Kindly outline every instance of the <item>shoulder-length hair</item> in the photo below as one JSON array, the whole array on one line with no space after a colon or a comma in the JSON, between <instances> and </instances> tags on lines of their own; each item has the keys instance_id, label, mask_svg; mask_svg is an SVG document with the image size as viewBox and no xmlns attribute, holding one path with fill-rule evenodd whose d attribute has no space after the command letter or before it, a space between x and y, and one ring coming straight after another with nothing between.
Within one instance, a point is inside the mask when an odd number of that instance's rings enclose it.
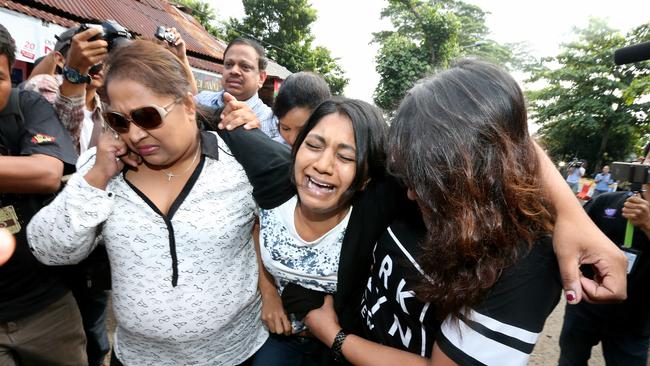
<instances>
[{"instance_id":1,"label":"shoulder-length hair","mask_svg":"<svg viewBox=\"0 0 650 366\"><path fill-rule=\"evenodd\" d=\"M416 291L418 298L435 303L440 318L457 314L463 307L476 305L499 277L501 272L529 250L533 242L541 235L546 235L552 228L552 217L542 191L538 159L527 128L527 115L524 97L515 80L496 66L476 60L463 60L448 70L423 80L411 89L401 104L391 127L388 144L388 168L391 173L401 178L408 188L416 194L428 232L422 244L420 263L428 278Z\"/></svg>"},{"instance_id":2,"label":"shoulder-length hair","mask_svg":"<svg viewBox=\"0 0 650 366\"><path fill-rule=\"evenodd\" d=\"M294 184L295 174L293 174L297 153L310 131L325 117L331 114L339 114L351 119L356 146L355 159L355 177L349 189L342 195L340 205L348 204L357 192L361 191L369 179L378 179L385 176L385 144L388 127L380 110L366 102L359 100L339 97L335 97L318 105L298 134L292 150L291 178Z\"/></svg>"}]
</instances>

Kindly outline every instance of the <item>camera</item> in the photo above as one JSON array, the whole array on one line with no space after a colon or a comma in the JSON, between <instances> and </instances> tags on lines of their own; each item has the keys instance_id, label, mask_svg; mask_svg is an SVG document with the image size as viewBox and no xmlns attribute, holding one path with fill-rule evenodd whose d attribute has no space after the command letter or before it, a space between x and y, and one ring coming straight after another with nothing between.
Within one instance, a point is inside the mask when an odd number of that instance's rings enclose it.
<instances>
[{"instance_id":1,"label":"camera","mask_svg":"<svg viewBox=\"0 0 650 366\"><path fill-rule=\"evenodd\" d=\"M566 165L568 166L566 167L571 168L578 168L582 167L583 162L577 159L574 159Z\"/></svg>"},{"instance_id":2,"label":"camera","mask_svg":"<svg viewBox=\"0 0 650 366\"><path fill-rule=\"evenodd\" d=\"M161 40L166 41L169 45L173 45L176 39L175 40L175 35L171 32L166 31L166 27L161 25L159 26L158 26L154 35L157 38Z\"/></svg>"},{"instance_id":3,"label":"camera","mask_svg":"<svg viewBox=\"0 0 650 366\"><path fill-rule=\"evenodd\" d=\"M635 191L639 191L642 185L650 182L650 165L634 163L618 162L613 162L611 165L611 174L613 179L625 182L630 182L631 190Z\"/></svg>"},{"instance_id":4,"label":"camera","mask_svg":"<svg viewBox=\"0 0 650 366\"><path fill-rule=\"evenodd\" d=\"M106 20L99 25L93 24L81 24L76 33L79 33L91 28L100 28L103 32L88 40L91 41L102 39L106 41L108 45L108 50L109 52L114 48L127 43L133 38L132 34L124 27L115 21L113 20Z\"/></svg>"}]
</instances>

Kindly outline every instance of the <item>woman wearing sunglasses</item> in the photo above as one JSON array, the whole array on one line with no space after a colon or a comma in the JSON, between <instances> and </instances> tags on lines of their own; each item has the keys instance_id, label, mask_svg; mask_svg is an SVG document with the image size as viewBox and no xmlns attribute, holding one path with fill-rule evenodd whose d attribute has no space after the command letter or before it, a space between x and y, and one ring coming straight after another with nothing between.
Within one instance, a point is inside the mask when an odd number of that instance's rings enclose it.
<instances>
[{"instance_id":1,"label":"woman wearing sunglasses","mask_svg":"<svg viewBox=\"0 0 650 366\"><path fill-rule=\"evenodd\" d=\"M58 197L35 217L28 230L33 251L39 260L52 266L78 262L92 251L100 234L106 244L112 271L112 302L117 324L111 365L175 365L179 363L198 365L236 365L244 363L264 343L268 335L259 318L261 304L257 286L257 263L251 236L255 212L252 189L244 172L216 133L198 131L196 109L186 71L176 56L159 45L144 41L136 41L112 52L106 64L105 84L109 105L103 118L112 131L102 134L96 151L91 149L79 159L78 170ZM140 165L127 158L127 152L134 152L143 159ZM258 194L259 203L264 205L264 196ZM272 160L271 152L265 158ZM126 167L120 157L129 163Z\"/></svg>"}]
</instances>

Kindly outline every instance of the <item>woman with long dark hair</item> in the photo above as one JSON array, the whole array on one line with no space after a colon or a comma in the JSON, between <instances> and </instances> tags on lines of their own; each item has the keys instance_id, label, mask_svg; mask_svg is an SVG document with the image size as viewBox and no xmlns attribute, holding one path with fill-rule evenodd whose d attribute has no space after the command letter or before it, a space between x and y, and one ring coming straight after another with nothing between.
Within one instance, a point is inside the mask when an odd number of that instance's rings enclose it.
<instances>
[{"instance_id":1,"label":"woman with long dark hair","mask_svg":"<svg viewBox=\"0 0 650 366\"><path fill-rule=\"evenodd\" d=\"M422 364L447 365L460 364L525 365L548 315L558 302L562 287L550 236L553 230L553 213L542 185L542 173L536 149L528 133L525 100L514 78L493 65L477 61L462 61L452 68L420 82L405 97L391 126L387 150L389 171L408 187L408 197L416 203L417 209L403 212L390 226L378 241L373 252L374 263L364 293L360 315L364 320L363 338L342 333L328 299L323 307L308 314L306 320L311 332L353 364L364 365Z\"/></svg>"}]
</instances>

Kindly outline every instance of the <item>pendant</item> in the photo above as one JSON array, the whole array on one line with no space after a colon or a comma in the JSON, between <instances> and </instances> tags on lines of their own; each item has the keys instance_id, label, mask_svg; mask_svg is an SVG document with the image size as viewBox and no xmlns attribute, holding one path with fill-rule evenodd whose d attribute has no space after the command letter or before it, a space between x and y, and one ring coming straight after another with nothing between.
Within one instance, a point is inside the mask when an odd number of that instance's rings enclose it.
<instances>
[{"instance_id":1,"label":"pendant","mask_svg":"<svg viewBox=\"0 0 650 366\"><path fill-rule=\"evenodd\" d=\"M171 178L175 177L175 174L174 174L170 172L165 172L165 173L167 177L168 181L171 181Z\"/></svg>"}]
</instances>

